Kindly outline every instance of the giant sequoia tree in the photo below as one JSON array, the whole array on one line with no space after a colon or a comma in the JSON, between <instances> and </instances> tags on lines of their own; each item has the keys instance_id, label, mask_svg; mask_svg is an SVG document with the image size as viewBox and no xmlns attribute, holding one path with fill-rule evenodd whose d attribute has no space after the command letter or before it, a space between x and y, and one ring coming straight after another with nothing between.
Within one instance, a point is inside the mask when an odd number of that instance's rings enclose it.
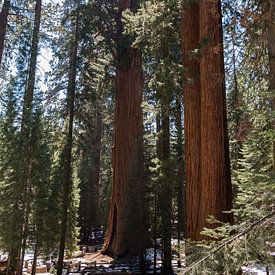
<instances>
[{"instance_id":1,"label":"giant sequoia tree","mask_svg":"<svg viewBox=\"0 0 275 275\"><path fill-rule=\"evenodd\" d=\"M222 26L221 1L214 2L205 0L200 3L200 41L206 40L206 44L202 46L200 64L201 86L201 170L203 211L201 217L204 221L208 215L212 215L219 220L226 222L232 221L231 215L222 212L232 209L232 192L230 172L229 151L227 128L224 70L223 43Z\"/></svg>"},{"instance_id":2,"label":"giant sequoia tree","mask_svg":"<svg viewBox=\"0 0 275 275\"><path fill-rule=\"evenodd\" d=\"M185 119L186 153L187 197L187 223L188 237L194 240L199 240L203 238L200 233L205 226L211 226L206 222L207 216L212 215L217 219L226 222L232 221L231 215L223 212L231 209L232 203L232 195L230 173L229 153L227 131L225 97L225 89L222 32L221 5L220 1L213 1L204 0L199 3L188 3L183 8L183 18L182 31L184 63L187 68L186 78L191 78L191 84L186 82L185 95Z\"/></svg>"},{"instance_id":3,"label":"giant sequoia tree","mask_svg":"<svg viewBox=\"0 0 275 275\"><path fill-rule=\"evenodd\" d=\"M198 19L199 13L199 5L198 2L186 3L183 8L182 19L182 32L181 30L182 41L183 63L186 68L185 76L186 80L184 88L184 120L185 142L185 154L186 176L186 204L188 205L188 209L192 209L192 211L187 211L187 227L188 237L194 239L199 239L199 233L201 232L195 228L202 228L200 216L201 195L200 188L200 131L201 133L200 124L200 95L201 97L200 88L199 59L198 53L199 39L199 23Z\"/></svg>"},{"instance_id":4,"label":"giant sequoia tree","mask_svg":"<svg viewBox=\"0 0 275 275\"><path fill-rule=\"evenodd\" d=\"M143 145L142 132L142 111L141 109L143 86L142 63L140 51L131 47L130 38L123 34L122 12L127 9L134 10L137 5L137 1L133 0L126 1L120 0L117 27L118 28L116 40L116 89L115 132L115 142L113 150L113 179L110 209L105 243L103 248L103 252L116 256L121 256L127 254L139 254L143 249L143 244L142 240L143 236L144 216L143 206L144 200L143 172L142 149Z\"/></svg>"}]
</instances>

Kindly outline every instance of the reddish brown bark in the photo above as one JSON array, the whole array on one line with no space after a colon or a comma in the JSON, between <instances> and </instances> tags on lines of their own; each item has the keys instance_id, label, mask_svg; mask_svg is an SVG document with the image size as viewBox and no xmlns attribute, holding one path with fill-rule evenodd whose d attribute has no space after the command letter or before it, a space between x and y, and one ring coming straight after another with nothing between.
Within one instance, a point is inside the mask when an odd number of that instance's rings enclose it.
<instances>
[{"instance_id":1,"label":"reddish brown bark","mask_svg":"<svg viewBox=\"0 0 275 275\"><path fill-rule=\"evenodd\" d=\"M223 212L232 208L232 191L230 171L229 150L227 128L225 89L224 70L223 43L221 5L220 1L201 0L200 5L200 27L201 53L200 64L201 86L201 187L200 191L201 195L200 199L202 204L200 218L203 223L202 226L211 226L205 222L207 216L212 215L217 219L224 222L232 222L232 215ZM201 232L201 223L197 230Z\"/></svg>"},{"instance_id":2,"label":"reddish brown bark","mask_svg":"<svg viewBox=\"0 0 275 275\"><path fill-rule=\"evenodd\" d=\"M184 97L185 157L186 165L187 237L193 240L199 240L203 239L201 232L204 227L215 226L207 224L206 220L209 215L213 215L217 219L224 222L232 222L232 215L223 213L223 211L232 209L232 191L230 171L229 152L225 98L225 90L221 8L220 1L201 0L200 2L189 2L183 6L182 23L182 38L183 58L184 64L187 69L185 77L193 82L185 84ZM194 49L198 49L199 54L196 59L190 57L190 54Z\"/></svg>"},{"instance_id":3,"label":"reddish brown bark","mask_svg":"<svg viewBox=\"0 0 275 275\"><path fill-rule=\"evenodd\" d=\"M184 123L185 145L186 184L186 208L189 210L186 212L187 218L186 225L187 233L187 237L195 240L201 238L199 229L202 228L201 211L201 200L200 165L200 77L198 56L194 55L194 50L199 48L199 4L195 2L184 4L182 15L182 24L181 35L182 41L183 63L186 69L185 78L187 81L184 87Z\"/></svg>"},{"instance_id":4,"label":"reddish brown bark","mask_svg":"<svg viewBox=\"0 0 275 275\"><path fill-rule=\"evenodd\" d=\"M128 206L128 197L131 174L135 173L134 169L140 169L136 164L140 158L139 154L142 149L142 115L141 108L143 85L140 53L136 50L130 49L131 66L127 68L117 68L116 85L117 90L116 101L115 134L115 142L113 158L113 180L111 200L111 204L108 223L108 229L104 246L103 251L120 257L128 252L136 252L134 251L129 251L129 240L127 240L130 236L126 236L131 232L125 232L129 222L127 210ZM136 199L138 199L139 194L136 194ZM133 215L137 215L139 211ZM142 164L138 163L138 166Z\"/></svg>"},{"instance_id":5,"label":"reddish brown bark","mask_svg":"<svg viewBox=\"0 0 275 275\"><path fill-rule=\"evenodd\" d=\"M137 50L130 47L127 43L122 31L122 25L120 17L119 35L117 42L118 46L116 76L116 102L115 125L115 141L113 155L113 179L110 209L105 243L103 249L103 253L107 253L115 256L121 256L127 254L140 254L143 247L142 236L144 232L144 207L143 209L144 195L142 157L142 151L143 143L142 139L143 131L142 109L141 108L143 88L142 62L141 53ZM120 16L123 10L134 7L136 1L123 1L119 1L120 12Z\"/></svg>"},{"instance_id":6,"label":"reddish brown bark","mask_svg":"<svg viewBox=\"0 0 275 275\"><path fill-rule=\"evenodd\" d=\"M4 43L6 34L7 24L8 17L10 6L10 0L4 0L4 1L0 15L0 65L1 67L3 53L4 49Z\"/></svg>"}]
</instances>

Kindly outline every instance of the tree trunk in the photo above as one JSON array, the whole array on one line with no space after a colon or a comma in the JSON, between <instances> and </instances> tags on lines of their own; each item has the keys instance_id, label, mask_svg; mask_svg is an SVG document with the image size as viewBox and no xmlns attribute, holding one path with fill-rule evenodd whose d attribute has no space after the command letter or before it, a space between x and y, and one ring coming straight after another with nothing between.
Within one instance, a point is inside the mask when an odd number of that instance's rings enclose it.
<instances>
[{"instance_id":1,"label":"tree trunk","mask_svg":"<svg viewBox=\"0 0 275 275\"><path fill-rule=\"evenodd\" d=\"M193 240L202 240L203 236L200 234L204 227L211 226L205 221L209 215L214 215L216 219L226 222L233 222L232 215L223 213L223 211L232 209L232 191L230 171L229 152L225 98L224 66L223 53L221 6L220 1L215 1L203 0L198 3L192 2L185 4L183 8L182 21L182 43L184 64L187 69L185 76L188 80L185 86L184 95L184 111L185 149L186 179L187 237ZM196 53L195 48L198 52L197 57L193 58Z\"/></svg>"},{"instance_id":2,"label":"tree trunk","mask_svg":"<svg viewBox=\"0 0 275 275\"><path fill-rule=\"evenodd\" d=\"M177 157L178 161L177 174L177 200L178 222L177 226L178 242L178 267L181 267L181 258L182 260L180 249L181 242L186 236L186 218L185 203L186 199L185 192L185 185L184 181L185 181L184 171L183 166L184 168L183 149L183 138L182 115L182 96L176 94L176 109L175 114L177 134Z\"/></svg>"},{"instance_id":3,"label":"tree trunk","mask_svg":"<svg viewBox=\"0 0 275 275\"><path fill-rule=\"evenodd\" d=\"M37 60L38 52L39 34L41 18L41 12L42 0L37 0L35 8L35 15L31 48L30 63L28 72L28 76L26 88L24 95L23 109L21 127L21 154L23 173L22 181L24 209L24 213L22 229L22 243L20 261L19 267L17 271L18 275L22 274L26 245L28 234L28 228L30 209L29 195L31 191L32 185L31 173L32 167L31 152L30 135L31 121L33 98L34 91L35 85Z\"/></svg>"},{"instance_id":4,"label":"tree trunk","mask_svg":"<svg viewBox=\"0 0 275 275\"><path fill-rule=\"evenodd\" d=\"M172 229L171 231L172 208L172 188L170 180L171 176L169 165L170 151L170 133L169 102L164 102L166 103L162 103L161 124L160 147L160 158L162 165L163 178L161 181L161 185L159 193L160 212L162 224L162 233L163 253L162 274L172 274L172 256L171 237Z\"/></svg>"},{"instance_id":5,"label":"tree trunk","mask_svg":"<svg viewBox=\"0 0 275 275\"><path fill-rule=\"evenodd\" d=\"M187 219L186 223L187 237L193 240L197 240L201 239L200 232L202 228L201 209L201 190L200 167L200 151L201 143L200 138L201 134L200 117L200 96L200 80L199 57L196 51L199 47L199 4L195 2L184 4L182 15L182 25L181 34L183 58L183 63L186 69L185 78L186 82L184 88L184 124L185 146L186 187L186 210Z\"/></svg>"},{"instance_id":6,"label":"tree trunk","mask_svg":"<svg viewBox=\"0 0 275 275\"><path fill-rule=\"evenodd\" d=\"M100 166L100 162L101 142L102 122L102 118L100 112L101 111L97 111L97 115L94 129L91 130L95 133L90 132L92 145L92 155L89 157L91 158L90 177L88 191L91 196L87 201L88 217L87 216L88 223L88 227L90 231L95 228L100 226L99 213L99 188Z\"/></svg>"},{"instance_id":7,"label":"tree trunk","mask_svg":"<svg viewBox=\"0 0 275 275\"><path fill-rule=\"evenodd\" d=\"M127 0L129 1L119 0L119 25L117 45L118 47L116 73L116 99L115 122L115 141L113 155L113 178L109 217L105 243L104 242L103 252L114 256L122 256L127 254L140 255L143 247L143 239L140 239L140 233L144 231L144 227L145 221L140 221L144 211L144 192L143 169L143 123L141 106L143 89L142 60L140 51L131 47L122 33L123 29L121 18L122 13L126 8L133 9L136 5L136 1Z\"/></svg>"},{"instance_id":8,"label":"tree trunk","mask_svg":"<svg viewBox=\"0 0 275 275\"><path fill-rule=\"evenodd\" d=\"M270 0L269 3L269 10L267 14L267 36L268 40L269 60L269 65L270 69L269 74L269 88L270 92L272 95L272 110L273 114L272 121L272 126L273 134L275 131L275 121L274 117L275 107L275 18L275 2L274 0ZM275 175L275 141L273 137L273 172Z\"/></svg>"},{"instance_id":9,"label":"tree trunk","mask_svg":"<svg viewBox=\"0 0 275 275\"><path fill-rule=\"evenodd\" d=\"M221 9L221 1L202 0L200 3L200 40L206 43L202 46L200 63L201 85L201 181L200 196L201 205L200 222L196 230L196 237L200 240L199 233L204 227L214 227L205 221L209 215L213 215L217 219L224 222L233 222L232 214L223 213L223 211L227 211L232 209L232 190L230 170L229 151L226 110L225 87L223 49L222 20Z\"/></svg>"},{"instance_id":10,"label":"tree trunk","mask_svg":"<svg viewBox=\"0 0 275 275\"><path fill-rule=\"evenodd\" d=\"M3 53L4 49L5 35L6 37L7 22L10 6L10 0L4 0L4 1L0 15L0 66L1 68Z\"/></svg>"},{"instance_id":11,"label":"tree trunk","mask_svg":"<svg viewBox=\"0 0 275 275\"><path fill-rule=\"evenodd\" d=\"M69 74L67 92L67 108L68 130L66 140L64 156L64 166L63 185L62 218L61 222L60 235L59 252L57 268L57 275L62 275L65 245L67 229L68 212L69 204L69 197L72 186L71 171L72 148L73 142L73 130L74 114L75 92L76 83L77 63L78 34L79 30L79 18L80 0L77 0L77 7L76 20L74 34L74 40L72 43L70 51L70 57Z\"/></svg>"},{"instance_id":12,"label":"tree trunk","mask_svg":"<svg viewBox=\"0 0 275 275\"><path fill-rule=\"evenodd\" d=\"M37 261L39 249L38 241L36 239L36 242L35 247L33 260L32 267L31 275L35 275L36 273Z\"/></svg>"},{"instance_id":13,"label":"tree trunk","mask_svg":"<svg viewBox=\"0 0 275 275\"><path fill-rule=\"evenodd\" d=\"M8 262L6 275L14 275L17 269L20 256L19 254L20 250L16 247L11 246L9 251Z\"/></svg>"},{"instance_id":14,"label":"tree trunk","mask_svg":"<svg viewBox=\"0 0 275 275\"><path fill-rule=\"evenodd\" d=\"M182 239L186 237L186 221L185 200L186 202L185 194L184 173L184 169L181 169L184 167L183 152L183 138L182 115L182 105L181 107L182 97L178 95L177 94L176 103L176 112L175 116L176 120L177 138L177 150L178 166L177 170L178 192L177 202L178 210L178 240L184 240Z\"/></svg>"},{"instance_id":15,"label":"tree trunk","mask_svg":"<svg viewBox=\"0 0 275 275\"><path fill-rule=\"evenodd\" d=\"M32 41L31 48L31 53L29 69L28 73L27 86L24 96L24 100L22 120L21 127L21 134L24 141L24 139L28 139L30 130L30 122L32 110L33 96L35 84L35 80L37 60L38 52L39 34L41 18L41 14L42 0L36 0L35 13Z\"/></svg>"}]
</instances>

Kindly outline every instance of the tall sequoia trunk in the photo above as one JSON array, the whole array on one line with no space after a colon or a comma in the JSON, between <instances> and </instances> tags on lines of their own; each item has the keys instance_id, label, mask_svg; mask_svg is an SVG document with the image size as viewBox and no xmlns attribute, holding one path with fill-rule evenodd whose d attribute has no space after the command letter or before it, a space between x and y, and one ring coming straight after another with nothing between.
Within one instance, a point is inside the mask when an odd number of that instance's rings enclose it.
<instances>
[{"instance_id":1,"label":"tall sequoia trunk","mask_svg":"<svg viewBox=\"0 0 275 275\"><path fill-rule=\"evenodd\" d=\"M200 169L200 146L201 148L200 137L201 133L200 128L200 81L199 58L195 53L195 51L199 46L199 4L193 1L190 3L186 3L183 8L182 17L182 22L181 37L182 41L183 63L186 69L185 78L186 80L184 88L184 124L185 146L185 158L186 180L186 213L187 217L186 226L186 236L193 240L197 240L201 239L200 231L201 231L203 225L201 217L201 192Z\"/></svg>"},{"instance_id":2,"label":"tall sequoia trunk","mask_svg":"<svg viewBox=\"0 0 275 275\"><path fill-rule=\"evenodd\" d=\"M214 226L205 222L209 215L213 215L217 219L224 222L232 222L232 215L223 212L232 209L232 192L229 155L229 149L227 127L224 69L223 44L221 2L219 1L202 0L200 3L200 40L207 42L202 46L200 62L201 88L201 178L200 199L202 203L200 218L201 221L196 229L196 237L199 237L199 232L206 226Z\"/></svg>"},{"instance_id":3,"label":"tall sequoia trunk","mask_svg":"<svg viewBox=\"0 0 275 275\"><path fill-rule=\"evenodd\" d=\"M76 24L75 22L74 36L70 51L70 57L69 74L67 92L67 110L68 126L64 155L64 166L63 185L62 218L61 222L60 235L59 252L57 268L57 275L62 275L65 245L67 230L68 211L69 205L69 197L72 186L71 171L72 150L73 142L73 129L74 115L75 93L76 84L77 62L78 34L79 30L79 18L80 0L77 1Z\"/></svg>"},{"instance_id":4,"label":"tall sequoia trunk","mask_svg":"<svg viewBox=\"0 0 275 275\"><path fill-rule=\"evenodd\" d=\"M143 127L141 103L144 82L142 72L142 60L140 51L131 47L122 33L123 29L121 18L122 13L125 9L129 9L133 10L136 6L136 1L132 0L119 0L119 15L117 45L116 88L115 132L115 141L113 153L113 181L107 232L103 249L103 253L107 253L114 256L120 256L128 254L141 255L144 248L143 241L140 234L144 232L144 192L143 169Z\"/></svg>"},{"instance_id":5,"label":"tall sequoia trunk","mask_svg":"<svg viewBox=\"0 0 275 275\"><path fill-rule=\"evenodd\" d=\"M24 210L22 230L22 243L20 261L17 272L17 274L21 275L23 267L26 245L28 234L28 230L30 210L29 194L30 194L32 186L31 172L32 168L31 152L30 135L31 121L32 111L33 97L35 85L36 75L36 69L38 53L39 34L41 18L41 14L42 0L37 0L35 7L35 15L32 38L32 41L30 53L30 63L28 72L28 76L25 94L24 95L23 109L21 127L21 158L23 171L22 180Z\"/></svg>"},{"instance_id":6,"label":"tall sequoia trunk","mask_svg":"<svg viewBox=\"0 0 275 275\"><path fill-rule=\"evenodd\" d=\"M182 43L184 64L187 69L185 76L189 81L185 84L184 97L184 110L185 150L186 176L187 237L195 241L203 239L203 236L200 234L204 227L211 226L205 221L209 215L214 215L218 219L225 222L232 222L232 215L223 213L223 211L232 209L232 191L230 171L229 152L225 98L225 92L222 29L221 6L220 1L203 0L198 3L194 2L188 2L183 6L182 23ZM195 58L196 52L194 49L198 49L199 54Z\"/></svg>"},{"instance_id":7,"label":"tall sequoia trunk","mask_svg":"<svg viewBox=\"0 0 275 275\"><path fill-rule=\"evenodd\" d=\"M5 35L6 37L7 23L10 6L10 0L4 0L4 1L1 12L0 13L0 65L1 67L3 54L4 49Z\"/></svg>"},{"instance_id":8,"label":"tall sequoia trunk","mask_svg":"<svg viewBox=\"0 0 275 275\"><path fill-rule=\"evenodd\" d=\"M272 95L272 111L275 112L275 18L275 0L270 0L269 3L270 3L269 10L267 14L267 36L268 40L269 60L269 65L270 69L269 74L269 89ZM273 171L275 175L275 141L273 138ZM275 120L273 116L272 129L274 133L275 131Z\"/></svg>"}]
</instances>

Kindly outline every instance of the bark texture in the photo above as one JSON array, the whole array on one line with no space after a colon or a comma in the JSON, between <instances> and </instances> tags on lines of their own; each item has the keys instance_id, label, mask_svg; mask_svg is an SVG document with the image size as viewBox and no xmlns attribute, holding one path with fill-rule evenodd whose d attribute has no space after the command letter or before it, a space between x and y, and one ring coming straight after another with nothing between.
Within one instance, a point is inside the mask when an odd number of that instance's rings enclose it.
<instances>
[{"instance_id":1,"label":"bark texture","mask_svg":"<svg viewBox=\"0 0 275 275\"><path fill-rule=\"evenodd\" d=\"M3 54L4 49L5 35L6 37L7 24L9 12L10 6L10 0L4 0L4 1L1 12L0 13L0 66L1 66Z\"/></svg>"},{"instance_id":2,"label":"bark texture","mask_svg":"<svg viewBox=\"0 0 275 275\"><path fill-rule=\"evenodd\" d=\"M223 52L222 19L220 1L201 0L200 2L187 1L183 7L182 20L182 45L184 65L187 69L185 76L187 80L184 91L184 104L185 108L184 115L185 145L186 179L187 237L195 241L204 239L200 233L204 227L214 227L205 221L209 215L213 215L216 219L226 222L233 222L232 215L222 212L232 208L232 191L230 171L229 150L227 127ZM198 49L198 54L194 57L194 49Z\"/></svg>"},{"instance_id":3,"label":"bark texture","mask_svg":"<svg viewBox=\"0 0 275 275\"><path fill-rule=\"evenodd\" d=\"M192 1L183 5L181 37L182 41L183 63L186 69L185 78L187 80L184 87L184 117L185 153L186 177L186 212L187 218L186 223L187 237L195 240L201 238L199 231L202 227L202 221L200 217L201 213L201 196L200 165L200 137L201 133L200 122L200 95L200 79L199 58L198 54L195 54L195 50L199 48L199 4Z\"/></svg>"},{"instance_id":4,"label":"bark texture","mask_svg":"<svg viewBox=\"0 0 275 275\"><path fill-rule=\"evenodd\" d=\"M143 86L142 61L141 54L138 50L131 48L126 38L122 33L123 28L121 20L122 11L128 8L133 10L136 5L136 1L121 1L119 3L119 28L117 44L116 90L115 130L115 142L113 152L113 181L107 232L103 249L103 253L107 253L114 256L122 256L128 254L140 255L143 250L144 227L145 223L144 218L144 192L143 169L143 157L142 153L143 143L143 123L141 106L142 100Z\"/></svg>"},{"instance_id":5,"label":"bark texture","mask_svg":"<svg viewBox=\"0 0 275 275\"><path fill-rule=\"evenodd\" d=\"M201 87L201 191L200 189L202 205L201 213L201 218L204 226L216 226L205 223L205 221L209 215L213 215L217 219L224 222L232 222L232 215L223 212L232 208L232 192L229 155L229 149L227 127L224 69L223 44L221 2L217 1L202 0L200 3L200 39L202 45L200 63ZM200 226L197 230L203 230Z\"/></svg>"}]
</instances>

